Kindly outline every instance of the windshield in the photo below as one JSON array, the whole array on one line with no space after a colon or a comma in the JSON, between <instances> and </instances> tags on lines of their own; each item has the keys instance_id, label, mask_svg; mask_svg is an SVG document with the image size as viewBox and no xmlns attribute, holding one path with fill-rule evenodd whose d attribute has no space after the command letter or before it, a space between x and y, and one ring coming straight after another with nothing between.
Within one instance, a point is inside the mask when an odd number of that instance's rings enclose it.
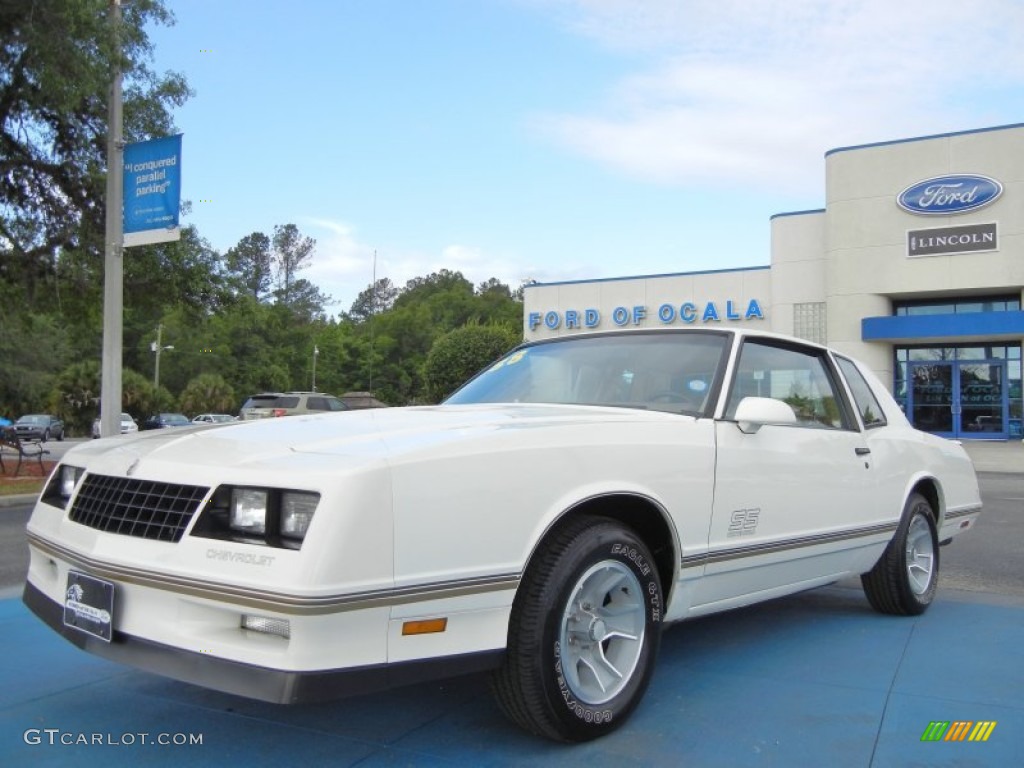
<instances>
[{"instance_id":1,"label":"windshield","mask_svg":"<svg viewBox=\"0 0 1024 768\"><path fill-rule=\"evenodd\" d=\"M490 403L561 403L629 407L699 415L704 413L730 338L720 332L694 332L627 333L590 337L565 338L520 348L500 360L466 384L445 402L451 404Z\"/></svg>"}]
</instances>

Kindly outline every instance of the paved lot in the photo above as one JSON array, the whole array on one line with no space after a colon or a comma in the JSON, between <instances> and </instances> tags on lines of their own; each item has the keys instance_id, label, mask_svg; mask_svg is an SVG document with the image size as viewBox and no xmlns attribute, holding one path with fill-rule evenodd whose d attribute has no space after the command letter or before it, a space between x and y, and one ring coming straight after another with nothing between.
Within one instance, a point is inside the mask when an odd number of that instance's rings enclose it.
<instances>
[{"instance_id":1,"label":"paved lot","mask_svg":"<svg viewBox=\"0 0 1024 768\"><path fill-rule=\"evenodd\" d=\"M81 652L43 626L13 596L0 602L0 626L5 652L0 700L0 765L218 764L277 765L313 762L344 766L445 765L729 766L1024 766L1024 597L941 587L938 602L921 618L893 618L873 613L855 582L842 584L677 626L667 631L652 686L636 714L621 730L598 742L575 746L556 745L527 736L506 722L490 699L485 677L475 676L316 706L278 707L219 694L114 665ZM996 722L987 741L921 741L933 721ZM1016 445L995 458L1000 472L1016 474ZM1004 477L998 493L1024 497L1024 474L1019 487ZM173 744L199 738L202 744Z\"/></svg>"},{"instance_id":2,"label":"paved lot","mask_svg":"<svg viewBox=\"0 0 1024 768\"><path fill-rule=\"evenodd\" d=\"M984 600L947 592L922 618L904 619L880 616L871 611L859 590L833 587L678 626L667 632L653 684L636 715L619 731L597 742L570 747L530 738L507 723L491 701L484 677L470 677L317 706L279 707L215 693L107 663L79 651L36 621L17 600L0 601L0 628L8 651L0 700L0 763L7 765L105 765L110 763L287 765L311 762L345 766L421 765L754 766L1024 766L1024 667L1019 660L1024 641L1024 601L1011 598ZM996 721L996 726L987 742L922 742L921 737L931 721ZM142 744L146 740L202 738L202 745Z\"/></svg>"}]
</instances>

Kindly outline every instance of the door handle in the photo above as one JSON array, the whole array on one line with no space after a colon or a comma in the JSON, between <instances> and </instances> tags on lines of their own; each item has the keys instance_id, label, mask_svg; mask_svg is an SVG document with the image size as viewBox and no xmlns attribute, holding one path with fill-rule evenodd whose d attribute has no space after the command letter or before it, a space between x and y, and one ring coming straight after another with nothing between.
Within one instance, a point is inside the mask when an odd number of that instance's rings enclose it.
<instances>
[{"instance_id":1,"label":"door handle","mask_svg":"<svg viewBox=\"0 0 1024 768\"><path fill-rule=\"evenodd\" d=\"M857 456L862 456L867 455L871 453L871 449L866 447L856 447L855 452Z\"/></svg>"}]
</instances>

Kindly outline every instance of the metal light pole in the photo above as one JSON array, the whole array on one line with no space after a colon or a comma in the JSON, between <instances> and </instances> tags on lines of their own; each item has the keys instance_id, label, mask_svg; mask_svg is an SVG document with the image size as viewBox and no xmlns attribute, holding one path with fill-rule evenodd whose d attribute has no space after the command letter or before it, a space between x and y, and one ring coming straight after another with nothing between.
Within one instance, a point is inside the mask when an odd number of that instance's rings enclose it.
<instances>
[{"instance_id":1,"label":"metal light pole","mask_svg":"<svg viewBox=\"0 0 1024 768\"><path fill-rule=\"evenodd\" d=\"M317 359L319 352L318 347L314 345L313 357L312 366L312 386L311 388L312 392L316 392L316 367Z\"/></svg>"},{"instance_id":2,"label":"metal light pole","mask_svg":"<svg viewBox=\"0 0 1024 768\"><path fill-rule=\"evenodd\" d=\"M120 25L121 21L120 0L110 0L111 33L113 40L113 78L109 99L106 194L102 369L100 415L100 432L103 437L119 434L122 393L123 282L123 166L121 42Z\"/></svg>"}]
</instances>

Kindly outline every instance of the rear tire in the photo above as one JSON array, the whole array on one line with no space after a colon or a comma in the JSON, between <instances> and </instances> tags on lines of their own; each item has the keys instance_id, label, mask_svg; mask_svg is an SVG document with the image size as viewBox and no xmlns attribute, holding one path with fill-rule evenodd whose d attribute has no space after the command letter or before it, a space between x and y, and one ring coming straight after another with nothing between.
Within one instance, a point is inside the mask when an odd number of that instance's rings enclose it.
<instances>
[{"instance_id":1,"label":"rear tire","mask_svg":"<svg viewBox=\"0 0 1024 768\"><path fill-rule=\"evenodd\" d=\"M501 708L510 719L531 732L557 740L576 742L597 738L617 728L637 706L649 682L659 646L663 609L661 584L652 555L634 532L607 518L577 518L548 535L529 564L512 607L505 663L492 678L492 689Z\"/></svg>"},{"instance_id":2,"label":"rear tire","mask_svg":"<svg viewBox=\"0 0 1024 768\"><path fill-rule=\"evenodd\" d=\"M939 568L939 545L934 511L927 499L915 492L908 498L899 527L882 556L871 571L861 576L862 586L871 605L878 612L895 615L918 615L923 613L933 601L937 588Z\"/></svg>"}]
</instances>

